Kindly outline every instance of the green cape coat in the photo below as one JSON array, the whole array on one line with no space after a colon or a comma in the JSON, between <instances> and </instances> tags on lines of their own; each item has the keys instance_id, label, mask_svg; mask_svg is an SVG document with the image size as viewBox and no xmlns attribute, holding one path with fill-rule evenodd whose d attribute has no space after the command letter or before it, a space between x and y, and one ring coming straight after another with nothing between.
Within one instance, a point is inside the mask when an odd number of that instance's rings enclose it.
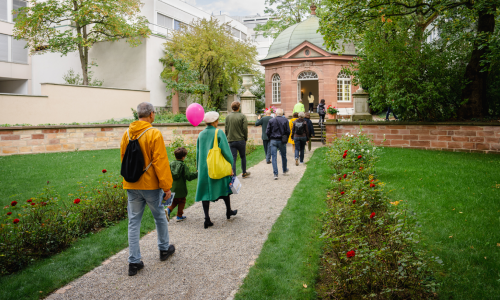
<instances>
[{"instance_id":1,"label":"green cape coat","mask_svg":"<svg viewBox=\"0 0 500 300\"><path fill-rule=\"evenodd\" d=\"M232 194L229 187L229 184L231 180L231 175L220 179L211 179L208 174L207 159L208 153L213 147L216 127L208 125L199 135L197 141L197 160L198 178L196 196L195 201L216 201L222 196L226 196ZM222 130L219 130L217 135L219 147L225 159L233 165L233 159L226 136Z\"/></svg>"}]
</instances>

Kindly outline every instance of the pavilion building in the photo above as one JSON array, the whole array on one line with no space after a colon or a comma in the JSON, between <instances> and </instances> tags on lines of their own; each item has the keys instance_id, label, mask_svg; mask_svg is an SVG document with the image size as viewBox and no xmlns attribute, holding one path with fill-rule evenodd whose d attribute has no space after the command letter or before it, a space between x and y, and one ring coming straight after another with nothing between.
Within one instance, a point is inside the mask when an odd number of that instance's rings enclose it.
<instances>
[{"instance_id":1,"label":"pavilion building","mask_svg":"<svg viewBox=\"0 0 500 300\"><path fill-rule=\"evenodd\" d=\"M311 14L307 19L284 30L273 42L266 57L259 62L265 69L265 91L266 107L273 106L284 109L286 116L291 115L295 104L301 100L307 112L309 103L307 98L310 92L314 97L314 107L315 111L320 100L325 99L327 106L332 105L339 108L341 115L351 115L353 111L352 93L358 89L351 84L353 79L342 71L342 67L347 67L356 55L354 44L344 44L340 49L344 48L343 53L328 51L322 35L318 32L319 26L319 19L316 15L316 6L311 5Z\"/></svg>"}]
</instances>

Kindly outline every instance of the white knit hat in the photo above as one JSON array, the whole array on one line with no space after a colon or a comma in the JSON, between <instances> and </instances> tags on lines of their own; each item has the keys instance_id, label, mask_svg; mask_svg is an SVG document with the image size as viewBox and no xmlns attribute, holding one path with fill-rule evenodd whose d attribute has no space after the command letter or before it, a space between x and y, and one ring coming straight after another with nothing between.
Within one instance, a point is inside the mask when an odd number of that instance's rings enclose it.
<instances>
[{"instance_id":1,"label":"white knit hat","mask_svg":"<svg viewBox=\"0 0 500 300\"><path fill-rule=\"evenodd\" d=\"M205 123L210 123L214 122L219 119L219 113L218 113L214 111L206 112L203 120Z\"/></svg>"}]
</instances>

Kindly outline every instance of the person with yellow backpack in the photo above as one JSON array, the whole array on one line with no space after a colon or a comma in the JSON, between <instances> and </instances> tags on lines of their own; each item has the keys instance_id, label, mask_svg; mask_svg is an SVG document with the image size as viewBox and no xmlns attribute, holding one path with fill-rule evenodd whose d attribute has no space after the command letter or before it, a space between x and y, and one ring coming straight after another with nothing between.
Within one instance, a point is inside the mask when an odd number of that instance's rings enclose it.
<instances>
[{"instance_id":1,"label":"person with yellow backpack","mask_svg":"<svg viewBox=\"0 0 500 300\"><path fill-rule=\"evenodd\" d=\"M229 186L233 175L235 175L232 168L233 158L225 133L217 128L219 121L219 113L213 111L205 113L204 121L207 126L199 135L197 141L197 151L196 149L198 177L197 188L195 200L197 202L201 201L205 216L204 229L214 225L210 219L209 212L210 202L214 202L222 199L226 206L226 215L227 219L237 214L237 210L231 210L230 196L232 192Z\"/></svg>"}]
</instances>

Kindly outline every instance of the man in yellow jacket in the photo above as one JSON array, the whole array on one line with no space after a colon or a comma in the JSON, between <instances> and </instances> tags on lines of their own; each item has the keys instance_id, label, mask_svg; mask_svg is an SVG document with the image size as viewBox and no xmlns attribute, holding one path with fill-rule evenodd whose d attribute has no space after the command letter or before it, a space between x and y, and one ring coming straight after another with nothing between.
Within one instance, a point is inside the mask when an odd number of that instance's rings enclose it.
<instances>
[{"instance_id":1,"label":"man in yellow jacket","mask_svg":"<svg viewBox=\"0 0 500 300\"><path fill-rule=\"evenodd\" d=\"M129 253L129 276L136 275L138 270L143 268L145 264L141 261L140 244L139 246L141 220L146 203L148 205L154 217L157 229L158 237L158 245L160 253L160 260L163 261L176 251L174 245L169 244L168 222L163 207L160 207L161 198L168 199L171 195L171 189L173 181L168 158L163 137L159 129L151 128L155 118L154 106L146 101L138 105L137 110L139 120L131 123L128 130L124 133L121 143L121 160L123 160L129 141L136 139L140 136L138 140L144 158L145 164L144 169L150 165L150 166L142 175L137 182L128 182L124 180L123 185L127 191L128 199L128 216L129 220L128 227Z\"/></svg>"}]
</instances>

